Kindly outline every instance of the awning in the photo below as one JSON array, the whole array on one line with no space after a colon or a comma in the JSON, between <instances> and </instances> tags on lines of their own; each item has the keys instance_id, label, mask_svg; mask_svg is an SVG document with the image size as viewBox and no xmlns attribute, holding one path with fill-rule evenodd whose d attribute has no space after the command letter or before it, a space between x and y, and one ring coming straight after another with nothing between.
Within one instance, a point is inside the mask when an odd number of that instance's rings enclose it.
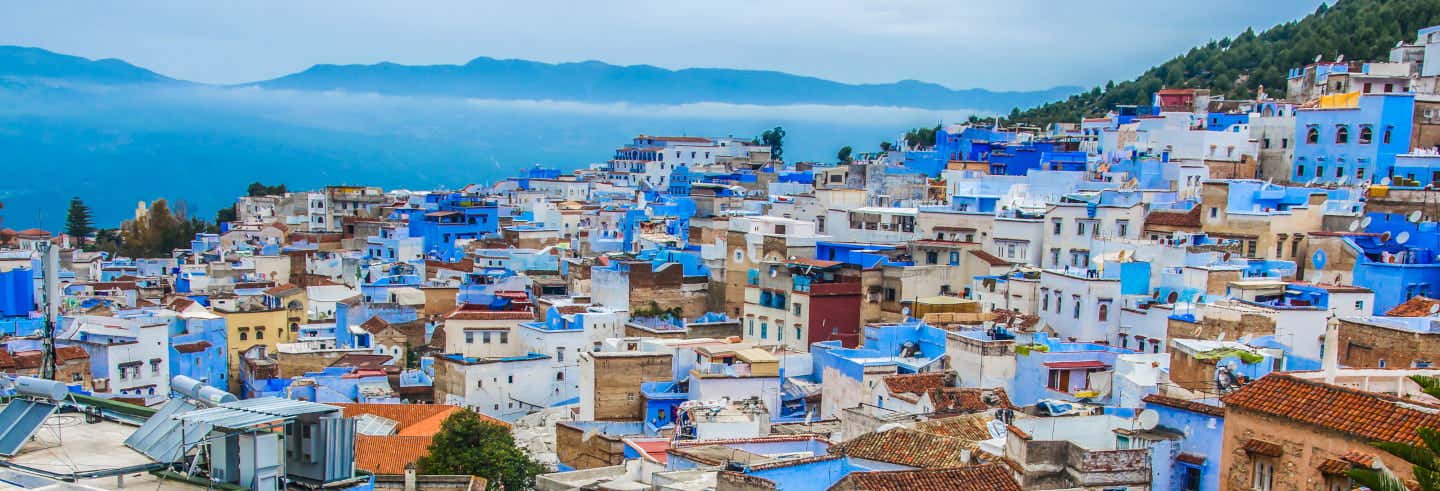
<instances>
[{"instance_id":1,"label":"awning","mask_svg":"<svg viewBox=\"0 0 1440 491\"><path fill-rule=\"evenodd\" d=\"M1108 368L1108 365L1098 360L1086 360L1082 361L1066 361L1048 362L1044 363L1045 367L1053 369L1087 369L1098 368L1096 369Z\"/></svg>"},{"instance_id":2,"label":"awning","mask_svg":"<svg viewBox=\"0 0 1440 491\"><path fill-rule=\"evenodd\" d=\"M1242 447L1246 453L1272 457L1280 457L1284 453L1282 447L1278 444L1271 442L1255 439L1248 439Z\"/></svg>"}]
</instances>

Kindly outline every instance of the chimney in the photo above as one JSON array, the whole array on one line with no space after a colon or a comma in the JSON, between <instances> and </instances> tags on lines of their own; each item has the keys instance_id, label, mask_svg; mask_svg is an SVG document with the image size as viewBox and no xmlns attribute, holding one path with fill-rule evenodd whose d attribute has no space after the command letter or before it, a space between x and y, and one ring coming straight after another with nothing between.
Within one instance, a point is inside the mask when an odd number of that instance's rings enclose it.
<instances>
[{"instance_id":1,"label":"chimney","mask_svg":"<svg viewBox=\"0 0 1440 491\"><path fill-rule=\"evenodd\" d=\"M417 491L417 485L416 466L412 461L411 463L407 463L404 469L404 491Z\"/></svg>"},{"instance_id":2,"label":"chimney","mask_svg":"<svg viewBox=\"0 0 1440 491\"><path fill-rule=\"evenodd\" d=\"M1323 349L1322 369L1324 373L1324 379L1326 384L1334 384L1338 369L1338 335L1339 323L1338 319L1333 314L1328 320L1326 328Z\"/></svg>"}]
</instances>

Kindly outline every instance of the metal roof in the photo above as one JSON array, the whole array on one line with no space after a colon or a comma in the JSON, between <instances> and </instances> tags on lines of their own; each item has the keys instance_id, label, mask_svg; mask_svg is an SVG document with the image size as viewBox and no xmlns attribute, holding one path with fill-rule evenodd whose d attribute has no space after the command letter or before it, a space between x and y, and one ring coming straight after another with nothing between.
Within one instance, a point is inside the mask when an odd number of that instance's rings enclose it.
<instances>
[{"instance_id":1,"label":"metal roof","mask_svg":"<svg viewBox=\"0 0 1440 491\"><path fill-rule=\"evenodd\" d=\"M181 459L184 449L194 445L206 437L211 429L211 425L200 421L179 421L174 417L197 410L197 405L182 398L171 400L164 405L139 428L125 440L124 444L158 462L174 462Z\"/></svg>"},{"instance_id":2,"label":"metal roof","mask_svg":"<svg viewBox=\"0 0 1440 491\"><path fill-rule=\"evenodd\" d=\"M324 404L273 397L243 400L210 408L193 411L176 416L175 419L187 422L204 422L219 428L239 429L280 420L286 420L306 414L340 412L340 408Z\"/></svg>"}]
</instances>

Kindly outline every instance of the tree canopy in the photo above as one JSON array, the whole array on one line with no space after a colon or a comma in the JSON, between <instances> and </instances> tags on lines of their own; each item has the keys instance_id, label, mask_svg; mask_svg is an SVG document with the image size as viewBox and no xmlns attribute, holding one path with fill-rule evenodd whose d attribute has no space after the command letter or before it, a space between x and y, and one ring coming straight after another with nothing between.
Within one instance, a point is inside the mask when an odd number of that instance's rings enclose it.
<instances>
[{"instance_id":1,"label":"tree canopy","mask_svg":"<svg viewBox=\"0 0 1440 491\"><path fill-rule=\"evenodd\" d=\"M784 128L777 125L774 129L764 131L759 139L760 143L770 146L772 150L771 154L773 159L779 161L783 161L783 140L786 135Z\"/></svg>"},{"instance_id":2,"label":"tree canopy","mask_svg":"<svg viewBox=\"0 0 1440 491\"><path fill-rule=\"evenodd\" d=\"M852 155L853 151L852 147L847 145L843 147L838 151L837 156L837 162L842 164L850 162L852 159Z\"/></svg>"},{"instance_id":3,"label":"tree canopy","mask_svg":"<svg viewBox=\"0 0 1440 491\"><path fill-rule=\"evenodd\" d=\"M1116 105L1147 105L1153 92L1163 88L1207 88L1230 99L1254 98L1258 88L1263 85L1267 94L1276 98L1285 96L1288 69L1311 64L1318 54L1330 61L1343 54L1348 60L1388 60L1390 49L1399 41L1411 42L1420 28L1440 24L1440 0L1340 0L1332 6L1322 5L1305 18L1274 26L1258 34L1250 28L1232 38L1213 40L1149 69L1134 80L1108 83L1064 100L1013 113L1009 119L1011 123L1022 122L1041 126L1057 122L1076 122L1085 117L1102 116Z\"/></svg>"},{"instance_id":4,"label":"tree canopy","mask_svg":"<svg viewBox=\"0 0 1440 491\"><path fill-rule=\"evenodd\" d=\"M88 236L94 231L93 218L90 208L77 196L70 200L67 216L65 229L65 233L83 242L83 239Z\"/></svg>"},{"instance_id":5,"label":"tree canopy","mask_svg":"<svg viewBox=\"0 0 1440 491\"><path fill-rule=\"evenodd\" d=\"M165 199L158 199L152 203L145 215L136 219L127 221L121 226L121 243L118 252L129 257L168 257L174 249L188 247L190 241L196 233L212 231L212 226L204 220L188 216L186 208L183 204L172 211Z\"/></svg>"},{"instance_id":6,"label":"tree canopy","mask_svg":"<svg viewBox=\"0 0 1440 491\"><path fill-rule=\"evenodd\" d=\"M287 193L286 185L282 184L272 186L257 182L252 182L247 188L247 195L252 197L259 196L282 195Z\"/></svg>"},{"instance_id":7,"label":"tree canopy","mask_svg":"<svg viewBox=\"0 0 1440 491\"><path fill-rule=\"evenodd\" d=\"M932 128L915 128L908 131L905 135L904 140L907 145L911 147L922 148L933 147L936 142L936 135L941 129L940 124Z\"/></svg>"},{"instance_id":8,"label":"tree canopy","mask_svg":"<svg viewBox=\"0 0 1440 491\"><path fill-rule=\"evenodd\" d=\"M455 475L470 475L483 477L488 481L490 490L508 490L533 489L535 476L544 471L543 467L528 457L516 445L507 427L481 419L474 411L462 410L454 413L443 421L439 432L435 435L426 455L417 461L417 472L424 474Z\"/></svg>"}]
</instances>

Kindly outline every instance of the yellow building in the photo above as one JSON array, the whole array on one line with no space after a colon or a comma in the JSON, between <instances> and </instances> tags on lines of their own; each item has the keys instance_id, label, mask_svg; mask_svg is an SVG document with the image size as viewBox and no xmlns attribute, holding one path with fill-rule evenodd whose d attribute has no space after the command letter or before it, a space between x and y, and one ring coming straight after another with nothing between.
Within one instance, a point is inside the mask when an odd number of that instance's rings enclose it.
<instances>
[{"instance_id":1,"label":"yellow building","mask_svg":"<svg viewBox=\"0 0 1440 491\"><path fill-rule=\"evenodd\" d=\"M241 357L243 353L257 346L263 346L264 355L275 353L279 343L294 343L298 335L298 327L305 317L305 296L304 289L286 285L268 289L264 295L242 297L226 296L212 298L212 308L216 314L225 318L227 329L231 390L239 394L241 379L240 375L242 368Z\"/></svg>"}]
</instances>

